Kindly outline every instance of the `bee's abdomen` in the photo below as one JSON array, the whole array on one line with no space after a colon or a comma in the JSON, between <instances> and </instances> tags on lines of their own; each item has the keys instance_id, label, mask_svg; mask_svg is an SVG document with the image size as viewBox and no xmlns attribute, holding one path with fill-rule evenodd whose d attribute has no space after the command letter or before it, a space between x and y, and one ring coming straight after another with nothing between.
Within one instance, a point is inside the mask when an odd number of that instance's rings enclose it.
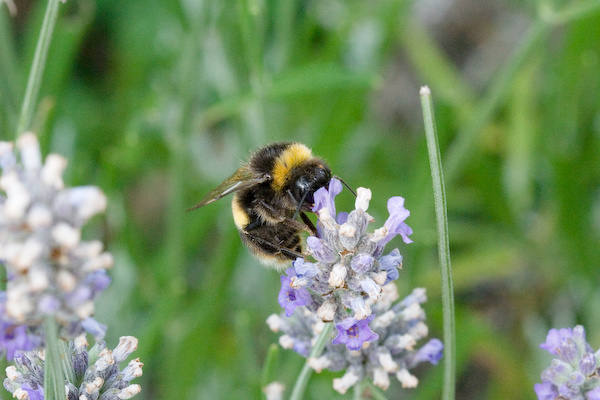
<instances>
[{"instance_id":1,"label":"bee's abdomen","mask_svg":"<svg viewBox=\"0 0 600 400\"><path fill-rule=\"evenodd\" d=\"M238 193L235 193L232 200L232 211L234 222L238 230L243 230L251 221L251 216L248 211L247 207L244 206L243 202Z\"/></svg>"}]
</instances>

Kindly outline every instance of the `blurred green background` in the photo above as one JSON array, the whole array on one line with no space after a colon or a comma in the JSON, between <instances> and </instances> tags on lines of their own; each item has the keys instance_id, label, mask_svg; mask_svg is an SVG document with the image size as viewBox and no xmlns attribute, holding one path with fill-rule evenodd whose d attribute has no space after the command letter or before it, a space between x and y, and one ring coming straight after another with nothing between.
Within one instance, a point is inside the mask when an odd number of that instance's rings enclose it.
<instances>
[{"instance_id":1,"label":"blurred green background","mask_svg":"<svg viewBox=\"0 0 600 400\"><path fill-rule=\"evenodd\" d=\"M58 152L70 160L65 180L69 186L91 184L100 186L110 198L107 212L88 227L88 235L101 236L116 259L111 286L97 302L97 319L109 325L107 343L113 348L121 335L134 335L141 341L136 355L145 363L140 399L260 399L261 371L269 345L278 341L263 321L278 311L279 273L261 267L240 244L226 200L187 214L185 210L235 170L252 149L275 140L297 140L307 144L353 187L364 186L374 191L370 211L380 225L387 217L386 200L393 195L405 196L414 243L408 246L395 239L405 259L398 284L405 296L415 286L427 287L429 299L425 305L431 337L441 337L441 302L431 182L421 116L419 86L430 85L433 95L446 180L457 317L457 399L535 399L533 387L551 357L538 347L550 328L585 324L591 346L600 347L600 151L600 1L476 0L287 0L127 0L68 0L61 8L48 59L34 125L45 153ZM13 141L22 97L46 1L16 0L16 16L0 3L0 139ZM388 398L439 399L442 367L426 366L415 371L422 382L416 390L402 390L396 381L386 394ZM290 351L279 351L278 368L267 380L280 380L291 388L304 359ZM331 380L341 374L323 373L312 377L306 399L347 398L332 391ZM354 198L347 192L340 197L341 209L351 209Z\"/></svg>"}]
</instances>

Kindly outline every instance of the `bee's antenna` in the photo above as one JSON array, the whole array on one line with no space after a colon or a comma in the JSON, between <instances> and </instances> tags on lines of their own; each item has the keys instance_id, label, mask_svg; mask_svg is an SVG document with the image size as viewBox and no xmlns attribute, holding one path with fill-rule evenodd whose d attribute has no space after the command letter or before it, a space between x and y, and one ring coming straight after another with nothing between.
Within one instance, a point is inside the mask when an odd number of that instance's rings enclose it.
<instances>
[{"instance_id":1,"label":"bee's antenna","mask_svg":"<svg viewBox=\"0 0 600 400\"><path fill-rule=\"evenodd\" d=\"M356 193L343 179L336 175L333 176L333 177L338 180L356 197L357 197L357 195Z\"/></svg>"}]
</instances>

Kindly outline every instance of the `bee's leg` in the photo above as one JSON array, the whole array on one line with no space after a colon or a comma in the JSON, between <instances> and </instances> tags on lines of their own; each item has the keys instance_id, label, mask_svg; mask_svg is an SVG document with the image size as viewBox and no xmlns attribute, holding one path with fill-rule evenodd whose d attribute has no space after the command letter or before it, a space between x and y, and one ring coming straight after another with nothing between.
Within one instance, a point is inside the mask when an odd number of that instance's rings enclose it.
<instances>
[{"instance_id":1,"label":"bee's leg","mask_svg":"<svg viewBox=\"0 0 600 400\"><path fill-rule=\"evenodd\" d=\"M307 256L306 255L289 249L281 247L280 250L281 254L285 255L286 257L291 259L293 261L298 258L304 258Z\"/></svg>"},{"instance_id":2,"label":"bee's leg","mask_svg":"<svg viewBox=\"0 0 600 400\"><path fill-rule=\"evenodd\" d=\"M302 230L306 230L307 226L310 230L310 231L316 234L316 229L308 217L303 213L303 218L304 223L299 223L301 222L293 220L290 218L285 218L280 221L280 223L286 223L294 229L299 231ZM264 222L259 219L255 219L255 220L249 223L244 229L244 233L248 233L250 231L259 227L264 226Z\"/></svg>"},{"instance_id":3,"label":"bee's leg","mask_svg":"<svg viewBox=\"0 0 600 400\"><path fill-rule=\"evenodd\" d=\"M306 226L313 235L315 235L317 234L317 230L313 223L312 222L304 212L300 212L300 216L302 220Z\"/></svg>"},{"instance_id":4,"label":"bee's leg","mask_svg":"<svg viewBox=\"0 0 600 400\"><path fill-rule=\"evenodd\" d=\"M245 228L244 226L244 233L248 235L248 231L250 231L258 227L263 225L263 224L260 219L259 220L258 218L253 221L249 223Z\"/></svg>"},{"instance_id":5,"label":"bee's leg","mask_svg":"<svg viewBox=\"0 0 600 400\"><path fill-rule=\"evenodd\" d=\"M303 258L306 256L299 252L285 247L266 239L248 232L248 228L250 225L240 232L251 240L260 245L261 248L269 253L274 254L282 254L287 258L293 261L297 258ZM265 248L265 246L272 247L274 251L272 253Z\"/></svg>"}]
</instances>

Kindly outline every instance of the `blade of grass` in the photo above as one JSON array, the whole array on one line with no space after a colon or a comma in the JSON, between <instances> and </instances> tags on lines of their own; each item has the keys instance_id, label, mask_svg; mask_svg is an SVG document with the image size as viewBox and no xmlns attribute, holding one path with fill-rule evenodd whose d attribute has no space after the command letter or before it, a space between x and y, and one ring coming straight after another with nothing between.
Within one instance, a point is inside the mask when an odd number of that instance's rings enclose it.
<instances>
[{"instance_id":1,"label":"blade of grass","mask_svg":"<svg viewBox=\"0 0 600 400\"><path fill-rule=\"evenodd\" d=\"M17 128L16 136L31 128L32 119L37 102L40 87L46 63L47 56L55 24L58 16L59 0L49 0L36 48L29 76L24 98Z\"/></svg>"},{"instance_id":2,"label":"blade of grass","mask_svg":"<svg viewBox=\"0 0 600 400\"><path fill-rule=\"evenodd\" d=\"M443 313L444 347L444 383L442 399L451 400L455 399L456 375L456 364L455 360L456 344L453 288L450 257L449 246L447 214L446 198L441 159L437 137L431 93L429 87L423 86L420 92L431 172L433 184L438 240L438 253L440 261Z\"/></svg>"}]
</instances>

